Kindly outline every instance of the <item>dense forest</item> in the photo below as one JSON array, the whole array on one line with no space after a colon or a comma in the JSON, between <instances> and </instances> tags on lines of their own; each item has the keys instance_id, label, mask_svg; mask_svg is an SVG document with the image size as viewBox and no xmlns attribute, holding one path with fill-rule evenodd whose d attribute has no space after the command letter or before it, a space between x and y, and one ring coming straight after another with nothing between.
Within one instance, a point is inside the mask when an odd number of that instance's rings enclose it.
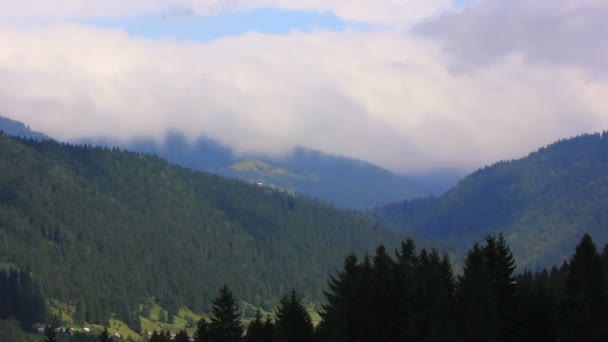
<instances>
[{"instance_id":1,"label":"dense forest","mask_svg":"<svg viewBox=\"0 0 608 342\"><path fill-rule=\"evenodd\" d=\"M181 134L169 133L162 143L144 139L126 143L105 140L86 140L81 142L110 147L117 146L129 150L154 154L182 166L257 183L261 182L267 185L323 200L340 207L362 210L406 198L412 198L428 195L428 191L410 178L395 174L371 163L303 148L297 148L284 155L271 156L262 154L237 154L229 148L207 138L201 138L191 141Z\"/></svg>"},{"instance_id":2,"label":"dense forest","mask_svg":"<svg viewBox=\"0 0 608 342\"><path fill-rule=\"evenodd\" d=\"M400 235L371 223L365 216L355 212L339 210L315 200L293 196L288 193L178 167L154 156L108 149L16 138L0 135L0 265L5 269L15 269L30 273L40 286L44 295L81 322L105 323L113 315L138 330L140 304L153 300L167 310L170 318L182 304L200 313L210 309L213 294L223 283L228 284L239 298L257 307L270 308L275 306L280 295L293 286L301 290L307 301L320 302L325 278L339 267L342 256L351 251L362 253L378 244L401 240Z\"/></svg>"},{"instance_id":3,"label":"dense forest","mask_svg":"<svg viewBox=\"0 0 608 342\"><path fill-rule=\"evenodd\" d=\"M608 140L608 133L581 136L557 142L539 150L522 159L502 162L479 170L464 179L454 188L440 197L405 201L378 208L369 212L377 221L397 227L402 231L407 231L419 236L431 237L456 243L465 248L487 234L503 231L522 266L545 266L566 258L579 235L587 231L600 242L608 242Z\"/></svg>"},{"instance_id":4,"label":"dense forest","mask_svg":"<svg viewBox=\"0 0 608 342\"><path fill-rule=\"evenodd\" d=\"M438 251L422 249L418 252L413 240L404 241L392 256L383 245L377 248L373 256L366 255L360 260L354 255L347 256L341 271L330 278L325 296L326 303L321 310L322 321L315 327L300 298L294 290L283 295L273 315L263 318L259 311L246 329L241 319L237 300L225 285L213 301L210 320L201 317L193 336L195 342L330 342L375 341L512 342L582 342L607 341L608 334L608 244L600 254L589 235L584 235L572 256L559 267L515 274L516 262L503 236L487 236L483 244L476 243L468 252L462 274L455 276L448 257L439 255ZM189 341L188 333L183 330L179 332L152 332L143 338L152 342ZM83 335L67 336L66 341L85 341ZM112 341L105 329L99 336L99 341ZM49 326L46 331L47 340L56 336Z\"/></svg>"}]
</instances>

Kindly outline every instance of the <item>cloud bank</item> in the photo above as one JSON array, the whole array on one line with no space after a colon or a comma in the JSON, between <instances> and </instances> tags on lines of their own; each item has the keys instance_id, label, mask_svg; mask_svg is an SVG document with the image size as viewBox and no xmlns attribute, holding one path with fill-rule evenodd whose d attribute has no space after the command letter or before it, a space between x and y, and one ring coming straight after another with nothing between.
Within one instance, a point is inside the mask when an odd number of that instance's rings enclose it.
<instances>
[{"instance_id":1,"label":"cloud bank","mask_svg":"<svg viewBox=\"0 0 608 342\"><path fill-rule=\"evenodd\" d=\"M284 0L176 1L168 8L165 1L106 1L103 6L79 0L59 0L52 6L29 0L0 5L0 21L6 19L0 29L0 112L25 122L35 129L61 139L100 137L128 140L140 137L162 138L168 130L183 132L190 137L209 136L242 152L282 153L298 145L367 160L399 172L416 171L447 167L470 169L499 160L522 156L534 149L559 138L608 128L608 105L607 54L604 39L608 21L607 6L600 1L542 0L482 1L462 9L452 9L447 1L290 1ZM125 31L94 28L70 23L71 18L131 15L144 11L192 10L197 16L266 6L331 12L347 19L376 25L368 30L293 32L282 35L252 33L205 42L147 39L129 36ZM26 19L47 24L28 27L10 23L10 19Z\"/></svg>"}]
</instances>

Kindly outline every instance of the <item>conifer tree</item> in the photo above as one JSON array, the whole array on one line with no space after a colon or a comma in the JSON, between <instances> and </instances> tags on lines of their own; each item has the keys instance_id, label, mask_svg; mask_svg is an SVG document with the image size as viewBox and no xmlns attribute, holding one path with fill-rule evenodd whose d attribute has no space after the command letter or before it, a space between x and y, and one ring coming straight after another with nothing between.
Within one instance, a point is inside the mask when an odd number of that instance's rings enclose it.
<instances>
[{"instance_id":1,"label":"conifer tree","mask_svg":"<svg viewBox=\"0 0 608 342\"><path fill-rule=\"evenodd\" d=\"M310 316L301 302L300 298L296 294L295 290L292 290L289 296L285 295L281 299L276 315L277 318L275 326L276 333L275 336L275 342L312 342L314 338L314 328Z\"/></svg>"},{"instance_id":2,"label":"conifer tree","mask_svg":"<svg viewBox=\"0 0 608 342\"><path fill-rule=\"evenodd\" d=\"M602 256L602 261L604 268L604 273L605 277L608 277L608 244L606 244L603 251Z\"/></svg>"},{"instance_id":3,"label":"conifer tree","mask_svg":"<svg viewBox=\"0 0 608 342\"><path fill-rule=\"evenodd\" d=\"M243 328L240 321L240 316L236 302L231 292L227 286L223 286L220 290L218 297L213 300L211 324L209 326L209 334L213 342L235 342L240 341L243 334Z\"/></svg>"},{"instance_id":4,"label":"conifer tree","mask_svg":"<svg viewBox=\"0 0 608 342\"><path fill-rule=\"evenodd\" d=\"M371 294L371 300L369 304L370 313L367 318L371 333L374 338L378 340L387 341L392 340L398 337L398 328L395 314L398 308L398 293L395 280L394 262L387 253L385 247L381 245L376 249L376 253L373 258L373 264Z\"/></svg>"},{"instance_id":5,"label":"conifer tree","mask_svg":"<svg viewBox=\"0 0 608 342\"><path fill-rule=\"evenodd\" d=\"M193 336L194 340L194 342L205 342L209 341L209 325L205 318L202 318L198 321L196 330Z\"/></svg>"},{"instance_id":6,"label":"conifer tree","mask_svg":"<svg viewBox=\"0 0 608 342\"><path fill-rule=\"evenodd\" d=\"M408 335L412 341L439 341L446 342L453 341L455 337L454 292L455 284L450 262L447 256L440 257L437 251L432 249L429 254L424 249L420 254L417 268L414 274L417 279L414 295L407 300L413 303L412 310L408 326L410 330Z\"/></svg>"},{"instance_id":7,"label":"conifer tree","mask_svg":"<svg viewBox=\"0 0 608 342\"><path fill-rule=\"evenodd\" d=\"M159 312L158 319L159 322L162 323L166 323L167 321L167 315L165 311L161 308Z\"/></svg>"},{"instance_id":8,"label":"conifer tree","mask_svg":"<svg viewBox=\"0 0 608 342\"><path fill-rule=\"evenodd\" d=\"M575 251L570 263L569 271L567 275L561 307L560 328L560 341L566 342L575 341L608 341L608 329L606 281L600 256L590 236L585 234Z\"/></svg>"},{"instance_id":9,"label":"conifer tree","mask_svg":"<svg viewBox=\"0 0 608 342\"><path fill-rule=\"evenodd\" d=\"M516 330L514 325L516 306L515 296L517 291L516 280L514 273L516 267L514 258L510 249L502 233L496 238L492 236L487 237L484 252L487 266L492 278L493 288L498 307L499 318L497 322L498 333L502 341L511 341L515 338L510 335Z\"/></svg>"},{"instance_id":10,"label":"conifer tree","mask_svg":"<svg viewBox=\"0 0 608 342\"><path fill-rule=\"evenodd\" d=\"M356 256L350 255L345 259L343 269L336 277L332 276L328 283L329 290L325 293L327 304L323 305L320 314L323 320L318 330L320 337L324 340L337 342L346 341L353 341L358 338L356 332L358 327L364 323L365 312L361 311L365 309L361 300L363 297L361 292L362 278L361 280L362 271Z\"/></svg>"},{"instance_id":11,"label":"conifer tree","mask_svg":"<svg viewBox=\"0 0 608 342\"><path fill-rule=\"evenodd\" d=\"M458 277L457 288L457 306L459 322L458 324L459 340L471 342L488 342L501 341L497 325L499 320L498 313L498 305L494 291L492 282L492 278L486 264L484 251L480 245L476 243L466 256L464 267L462 275Z\"/></svg>"},{"instance_id":12,"label":"conifer tree","mask_svg":"<svg viewBox=\"0 0 608 342\"><path fill-rule=\"evenodd\" d=\"M261 342L268 341L266 335L265 337L265 332L264 321L262 321L262 317L261 312L257 309L254 320L250 322L247 331L245 339L246 342Z\"/></svg>"},{"instance_id":13,"label":"conifer tree","mask_svg":"<svg viewBox=\"0 0 608 342\"><path fill-rule=\"evenodd\" d=\"M272 318L269 316L267 316L265 322L264 321L263 332L264 340L266 341L270 341L273 339L275 328Z\"/></svg>"},{"instance_id":14,"label":"conifer tree","mask_svg":"<svg viewBox=\"0 0 608 342\"><path fill-rule=\"evenodd\" d=\"M188 334L185 330L181 330L180 332L176 334L174 341L177 342L189 342L190 340Z\"/></svg>"},{"instance_id":15,"label":"conifer tree","mask_svg":"<svg viewBox=\"0 0 608 342\"><path fill-rule=\"evenodd\" d=\"M113 340L108 331L107 328L104 328L104 329L98 337L99 342L112 342Z\"/></svg>"}]
</instances>

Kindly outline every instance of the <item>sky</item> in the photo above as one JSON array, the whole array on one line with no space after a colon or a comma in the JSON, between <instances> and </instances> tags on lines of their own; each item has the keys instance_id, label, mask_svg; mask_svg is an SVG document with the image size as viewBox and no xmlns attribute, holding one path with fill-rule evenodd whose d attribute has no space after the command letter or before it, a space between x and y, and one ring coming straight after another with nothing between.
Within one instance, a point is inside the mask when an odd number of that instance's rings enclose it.
<instances>
[{"instance_id":1,"label":"sky","mask_svg":"<svg viewBox=\"0 0 608 342\"><path fill-rule=\"evenodd\" d=\"M192 140L205 135L240 152L287 153L296 145L370 161L396 172L418 172L447 168L470 170L501 160L519 158L544 145L569 136L608 130L608 0L133 0L48 0L0 1L0 115L23 121L34 129L63 140L101 138L125 141L149 137L161 142L168 132L181 132Z\"/></svg>"}]
</instances>

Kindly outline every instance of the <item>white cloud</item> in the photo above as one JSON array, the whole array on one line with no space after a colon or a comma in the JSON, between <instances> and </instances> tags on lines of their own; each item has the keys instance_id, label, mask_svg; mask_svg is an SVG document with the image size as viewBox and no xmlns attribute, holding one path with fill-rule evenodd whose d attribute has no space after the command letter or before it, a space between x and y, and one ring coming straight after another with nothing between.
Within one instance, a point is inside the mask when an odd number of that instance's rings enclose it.
<instances>
[{"instance_id":1,"label":"white cloud","mask_svg":"<svg viewBox=\"0 0 608 342\"><path fill-rule=\"evenodd\" d=\"M184 13L198 15L213 15L236 11L241 11L259 8L270 7L297 10L306 10L324 12L331 12L344 19L370 23L389 24L410 24L451 7L451 0L295 0L174 0L170 1L162 0L113 0L97 1L83 0L56 0L50 1L26 0L18 1L5 1L0 4L0 22L17 24L30 21L35 22L49 22L96 17L107 17L130 16L150 12Z\"/></svg>"},{"instance_id":2,"label":"white cloud","mask_svg":"<svg viewBox=\"0 0 608 342\"><path fill-rule=\"evenodd\" d=\"M508 36L490 21L481 21L474 8L456 15L443 17L425 25L432 38L390 26L380 30L335 32L319 30L308 33L294 32L287 35L248 34L204 43L134 38L119 30L102 30L67 24L27 29L0 28L0 112L26 122L34 128L63 139L86 137L110 137L127 140L135 137L154 136L161 139L168 129L183 131L191 137L206 135L244 151L251 150L278 153L299 145L369 160L397 171L417 171L437 167L473 168L500 159L518 157L553 140L587 131L594 131L608 128L608 84L605 78L591 75L594 65L582 50L564 63L558 63L541 54L533 58L532 42L521 42L541 36L533 35L504 41L495 53L480 48L468 55L454 46L444 28L459 29L462 24L472 25L473 35L482 30ZM469 58L476 61L457 70ZM562 10L574 2L563 0ZM344 3L335 0L336 11Z\"/></svg>"},{"instance_id":3,"label":"white cloud","mask_svg":"<svg viewBox=\"0 0 608 342\"><path fill-rule=\"evenodd\" d=\"M516 52L528 62L540 64L545 63L579 67L593 75L601 74L608 77L608 46L605 42L608 32L608 1L602 0L486 0L470 7L459 13L452 12L433 19L417 27L417 31L438 40L453 59L452 63L455 68L478 68L484 65L494 63Z\"/></svg>"}]
</instances>

